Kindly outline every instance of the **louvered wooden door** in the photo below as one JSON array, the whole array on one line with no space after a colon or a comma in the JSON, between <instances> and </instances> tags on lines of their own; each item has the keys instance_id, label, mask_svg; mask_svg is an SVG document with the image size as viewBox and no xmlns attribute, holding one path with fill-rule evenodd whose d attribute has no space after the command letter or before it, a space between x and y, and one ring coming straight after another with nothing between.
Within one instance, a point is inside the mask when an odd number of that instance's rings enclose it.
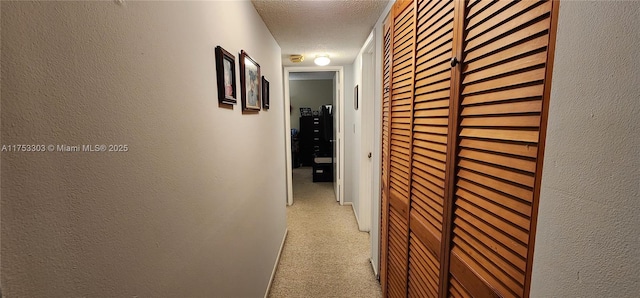
<instances>
[{"instance_id":1,"label":"louvered wooden door","mask_svg":"<svg viewBox=\"0 0 640 298\"><path fill-rule=\"evenodd\" d=\"M406 297L407 293L408 261L409 211L411 161L411 139L412 135L411 120L413 96L415 33L415 5L410 1L396 2L393 15L392 45L391 50L393 58L391 62L391 74L390 117L389 178L388 235L387 277L385 290L388 297Z\"/></svg>"},{"instance_id":2,"label":"louvered wooden door","mask_svg":"<svg viewBox=\"0 0 640 298\"><path fill-rule=\"evenodd\" d=\"M543 116L545 89L548 66L548 50L550 38L552 2L523 1L519 2L504 1L490 2L467 2L462 59L458 122L459 126L455 188L454 186L450 266L452 295L519 297L527 295L527 273L530 269L532 230L536 215L536 184L540 182L541 129L544 125Z\"/></svg>"},{"instance_id":3,"label":"louvered wooden door","mask_svg":"<svg viewBox=\"0 0 640 298\"><path fill-rule=\"evenodd\" d=\"M391 53L392 39L392 15L389 15L385 21L383 29L383 88L382 93L383 95L381 112L382 116L381 127L381 140L382 144L381 153L381 163L382 167L381 174L381 202L380 215L381 219L380 236L381 241L380 252L380 279L382 281L383 293L387 291L387 273L388 249L389 197L389 171L390 117L391 87L391 65L392 57Z\"/></svg>"},{"instance_id":4,"label":"louvered wooden door","mask_svg":"<svg viewBox=\"0 0 640 298\"><path fill-rule=\"evenodd\" d=\"M459 1L419 0L414 3L398 2L394 7L392 24L385 28L385 56L384 73L390 87L383 100L383 175L381 267L383 289L385 297L528 297L547 113L558 3L547 1Z\"/></svg>"},{"instance_id":5,"label":"louvered wooden door","mask_svg":"<svg viewBox=\"0 0 640 298\"><path fill-rule=\"evenodd\" d=\"M438 295L440 284L440 262L445 190L445 177L450 96L452 70L449 62L453 54L454 1L437 1L419 0L417 4L417 34L414 100L413 107L413 129L411 198L410 205L409 280L409 297L434 297Z\"/></svg>"}]
</instances>

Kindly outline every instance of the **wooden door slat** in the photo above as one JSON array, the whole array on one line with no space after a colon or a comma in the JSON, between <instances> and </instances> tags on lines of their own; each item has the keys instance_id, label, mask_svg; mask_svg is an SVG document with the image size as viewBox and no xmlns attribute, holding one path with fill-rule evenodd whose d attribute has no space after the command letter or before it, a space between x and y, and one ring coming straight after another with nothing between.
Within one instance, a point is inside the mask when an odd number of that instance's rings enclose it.
<instances>
[{"instance_id":1,"label":"wooden door slat","mask_svg":"<svg viewBox=\"0 0 640 298\"><path fill-rule=\"evenodd\" d=\"M540 113L542 109L542 100L530 100L528 101L502 102L491 104L472 106L466 106L461 109L462 110L461 115L464 116L499 115L519 114L528 113Z\"/></svg>"},{"instance_id":2,"label":"wooden door slat","mask_svg":"<svg viewBox=\"0 0 640 298\"><path fill-rule=\"evenodd\" d=\"M446 143L438 142L441 141L447 142L444 140L444 136L424 133L414 133L414 159L422 161L421 160L422 157L441 162L445 163L446 147ZM434 138L440 138L438 140Z\"/></svg>"},{"instance_id":3,"label":"wooden door slat","mask_svg":"<svg viewBox=\"0 0 640 298\"><path fill-rule=\"evenodd\" d=\"M530 220L529 218L517 213L514 211L498 204L488 199L483 198L467 190L463 187L456 188L456 196L461 197L470 202L476 205L480 208L482 208L500 217L518 227L523 230L528 231L530 227Z\"/></svg>"},{"instance_id":4,"label":"wooden door slat","mask_svg":"<svg viewBox=\"0 0 640 298\"><path fill-rule=\"evenodd\" d=\"M518 200L513 199L508 196L495 191L485 186L480 185L469 181L461 180L457 183L457 187L467 190L472 193L477 195L488 201L490 201L495 204L499 205L519 213L527 218L531 212L531 205L525 202Z\"/></svg>"},{"instance_id":5,"label":"wooden door slat","mask_svg":"<svg viewBox=\"0 0 640 298\"><path fill-rule=\"evenodd\" d=\"M443 72L451 72L450 60L451 58L450 52L447 51L434 59L434 64L429 63L425 63L418 65L416 69L416 73L420 73L422 75L421 78L427 78L431 76L439 74Z\"/></svg>"},{"instance_id":6,"label":"wooden door slat","mask_svg":"<svg viewBox=\"0 0 640 298\"><path fill-rule=\"evenodd\" d=\"M451 251L456 251L461 258L481 279L486 280L492 289L498 295L501 297L522 297L523 286L514 281L507 275L480 254L472 250L465 243L454 238L454 244Z\"/></svg>"},{"instance_id":7,"label":"wooden door slat","mask_svg":"<svg viewBox=\"0 0 640 298\"><path fill-rule=\"evenodd\" d=\"M430 126L422 125L420 126L415 126L414 130L412 131L416 132L420 132L434 134L447 135L447 127L437 126Z\"/></svg>"},{"instance_id":8,"label":"wooden door slat","mask_svg":"<svg viewBox=\"0 0 640 298\"><path fill-rule=\"evenodd\" d=\"M501 181L491 177L486 176L473 172L464 169L460 169L458 173L458 177L481 184L494 189L503 193L508 194L515 197L527 202L531 203L532 199L532 191L526 188Z\"/></svg>"},{"instance_id":9,"label":"wooden door slat","mask_svg":"<svg viewBox=\"0 0 640 298\"><path fill-rule=\"evenodd\" d=\"M447 71L446 71L439 74L434 75L428 78L421 74L416 74L416 86L424 86L432 84L435 82L445 81L446 80L450 82L451 77L451 73Z\"/></svg>"},{"instance_id":10,"label":"wooden door slat","mask_svg":"<svg viewBox=\"0 0 640 298\"><path fill-rule=\"evenodd\" d=\"M442 196L438 195L422 185L425 181L416 181L418 180L412 182L412 194L416 195L426 202L431 202L430 206L435 209L439 212L442 213L444 200ZM442 231L442 226L438 228Z\"/></svg>"},{"instance_id":11,"label":"wooden door slat","mask_svg":"<svg viewBox=\"0 0 640 298\"><path fill-rule=\"evenodd\" d=\"M471 170L485 174L508 181L520 184L527 187L533 188L534 184L535 177L531 174L527 173L527 174L495 166L477 162L472 160L460 159L458 165L459 167Z\"/></svg>"},{"instance_id":12,"label":"wooden door slat","mask_svg":"<svg viewBox=\"0 0 640 298\"><path fill-rule=\"evenodd\" d=\"M506 7L515 4L515 2L509 1L494 1L488 6L484 6L485 9L481 11L478 10L480 7L473 8L469 10L469 16L467 19L467 30L472 29L481 22L491 19L489 18L502 10Z\"/></svg>"},{"instance_id":13,"label":"wooden door slat","mask_svg":"<svg viewBox=\"0 0 640 298\"><path fill-rule=\"evenodd\" d=\"M429 276L435 284L439 282L437 280L438 274L438 270L440 266L439 260L436 255L429 252L425 244L416 237L412 237L412 241L411 244L419 254L422 258L427 266L429 266L425 268L428 269ZM413 232L410 233L414 236Z\"/></svg>"},{"instance_id":14,"label":"wooden door slat","mask_svg":"<svg viewBox=\"0 0 640 298\"><path fill-rule=\"evenodd\" d=\"M444 90L449 91L450 85L451 85L450 81L446 80L445 81L437 82L436 82L415 88L417 94L423 94L441 90Z\"/></svg>"},{"instance_id":15,"label":"wooden door slat","mask_svg":"<svg viewBox=\"0 0 640 298\"><path fill-rule=\"evenodd\" d=\"M414 190L411 195L414 195L412 202L412 208L429 223L429 230L432 230L435 236L439 239L442 231L442 209L440 205L434 204L433 200L432 200L425 195L418 191Z\"/></svg>"},{"instance_id":16,"label":"wooden door slat","mask_svg":"<svg viewBox=\"0 0 640 298\"><path fill-rule=\"evenodd\" d=\"M535 115L533 116L513 116L491 117L464 117L461 122L460 126L465 127L510 127L527 128L525 127L535 128L540 126L540 115Z\"/></svg>"},{"instance_id":17,"label":"wooden door slat","mask_svg":"<svg viewBox=\"0 0 640 298\"><path fill-rule=\"evenodd\" d=\"M418 239L416 235L412 231L411 235L410 250L414 261L413 264L419 267L420 271L423 275L423 279L430 290L430 292L437 293L438 285L438 275L439 265L436 261L435 263L433 254L429 253L425 245Z\"/></svg>"},{"instance_id":18,"label":"wooden door slat","mask_svg":"<svg viewBox=\"0 0 640 298\"><path fill-rule=\"evenodd\" d=\"M515 129L511 130L506 129L472 128L462 128L459 136L468 137L490 139L500 140L515 141L535 143L538 141L539 135L538 130L519 130Z\"/></svg>"},{"instance_id":19,"label":"wooden door slat","mask_svg":"<svg viewBox=\"0 0 640 298\"><path fill-rule=\"evenodd\" d=\"M493 52L489 55L476 60L466 59L464 72L469 72L506 61L518 56L528 53L545 49L548 44L548 36L541 36L536 38L511 46L507 46L497 51Z\"/></svg>"},{"instance_id":20,"label":"wooden door slat","mask_svg":"<svg viewBox=\"0 0 640 298\"><path fill-rule=\"evenodd\" d=\"M548 37L545 33L549 29L550 25L548 20L540 20L540 21L528 26L521 30L510 33L508 39L501 38L493 40L481 46L470 51L465 51L465 60L470 62L481 57L483 57L499 51L504 48L512 47L512 45L533 37L542 35Z\"/></svg>"},{"instance_id":21,"label":"wooden door slat","mask_svg":"<svg viewBox=\"0 0 640 298\"><path fill-rule=\"evenodd\" d=\"M456 279L456 278L452 276L450 280L451 282L451 288L455 293L457 296L454 295L454 297L467 298L471 298L471 296L464 288ZM489 2L487 1L477 1L480 2Z\"/></svg>"},{"instance_id":22,"label":"wooden door slat","mask_svg":"<svg viewBox=\"0 0 640 298\"><path fill-rule=\"evenodd\" d=\"M436 66L443 64L446 66L447 62L450 62L451 57L453 56L451 47L451 43L442 43L441 45L429 51L423 48L419 48L416 54L416 73L420 73L427 69L433 68ZM447 70L450 70L450 65L449 63Z\"/></svg>"},{"instance_id":23,"label":"wooden door slat","mask_svg":"<svg viewBox=\"0 0 640 298\"><path fill-rule=\"evenodd\" d=\"M413 134L414 139L415 139L427 142L432 142L447 145L447 138L440 135L436 135L423 133L418 132Z\"/></svg>"},{"instance_id":24,"label":"wooden door slat","mask_svg":"<svg viewBox=\"0 0 640 298\"><path fill-rule=\"evenodd\" d=\"M476 230L469 233L479 238L483 235L485 235L494 242L506 249L514 252L523 259L526 258L527 248L526 246L514 239L513 239L506 235L499 232L500 231L488 224L483 220L476 216L469 213L463 209L457 207L454 212L456 216L455 221L463 220ZM460 222L461 226L462 229L465 225Z\"/></svg>"},{"instance_id":25,"label":"wooden door slat","mask_svg":"<svg viewBox=\"0 0 640 298\"><path fill-rule=\"evenodd\" d=\"M444 189L445 185L444 184L444 180L439 177L440 173L436 171L437 172L431 171L424 171L420 168L415 168L412 172L417 174L422 178L424 178L434 184L440 188Z\"/></svg>"},{"instance_id":26,"label":"wooden door slat","mask_svg":"<svg viewBox=\"0 0 640 298\"><path fill-rule=\"evenodd\" d=\"M518 88L511 89L485 94L471 95L465 96L462 102L463 106L482 103L488 103L514 99L538 98L542 95L543 85L539 85L529 86ZM518 111L514 112L518 114Z\"/></svg>"},{"instance_id":27,"label":"wooden door slat","mask_svg":"<svg viewBox=\"0 0 640 298\"><path fill-rule=\"evenodd\" d=\"M491 6L499 3L501 1L499 1L474 0L476 1L469 1L467 7L467 19L471 19L476 18L477 15L481 12L487 9Z\"/></svg>"},{"instance_id":28,"label":"wooden door slat","mask_svg":"<svg viewBox=\"0 0 640 298\"><path fill-rule=\"evenodd\" d=\"M412 212L410 222L410 229L425 246L431 254L435 256L436 258L440 258L440 240L438 236L428 230L427 226L423 224L421 220L417 217L415 213Z\"/></svg>"},{"instance_id":29,"label":"wooden door slat","mask_svg":"<svg viewBox=\"0 0 640 298\"><path fill-rule=\"evenodd\" d=\"M452 14L454 8L453 1L437 1L435 6L433 6L433 9L428 11L420 11L421 18L418 22L418 32L428 32L430 28L435 27L437 28L439 23L441 27L445 23L440 21L442 21L446 15ZM451 16L448 23L446 23L452 26L453 16Z\"/></svg>"},{"instance_id":30,"label":"wooden door slat","mask_svg":"<svg viewBox=\"0 0 640 298\"><path fill-rule=\"evenodd\" d=\"M523 157L534 158L537 156L538 149L537 144L513 143L499 142L486 140L482 140L466 139L467 138L460 140L459 147L466 148L475 149L494 152L514 155ZM527 166L526 169L531 169L531 167Z\"/></svg>"},{"instance_id":31,"label":"wooden door slat","mask_svg":"<svg viewBox=\"0 0 640 298\"><path fill-rule=\"evenodd\" d=\"M425 208L426 204L422 203L422 205L414 202L412 207L411 212L416 212L416 217L419 217L424 223L424 224L429 231L435 235L440 235L441 231L436 227L442 226L442 220L437 220L439 219L433 215L435 211L429 208Z\"/></svg>"},{"instance_id":32,"label":"wooden door slat","mask_svg":"<svg viewBox=\"0 0 640 298\"><path fill-rule=\"evenodd\" d=\"M478 81L503 75L536 67L543 67L547 57L546 52L540 52L516 60L498 64L489 68L464 75L463 84L470 84Z\"/></svg>"},{"instance_id":33,"label":"wooden door slat","mask_svg":"<svg viewBox=\"0 0 640 298\"><path fill-rule=\"evenodd\" d=\"M433 110L420 110L414 111L415 118L416 117L443 117L448 115L448 109L437 109Z\"/></svg>"},{"instance_id":34,"label":"wooden door slat","mask_svg":"<svg viewBox=\"0 0 640 298\"><path fill-rule=\"evenodd\" d=\"M482 243L489 247L493 253L503 258L508 264L512 264L516 268L526 268L526 260L509 247L504 246L504 243L501 243L483 233L475 226L461 219L455 219L456 225L453 232L454 235L470 235L480 243Z\"/></svg>"},{"instance_id":35,"label":"wooden door slat","mask_svg":"<svg viewBox=\"0 0 640 298\"><path fill-rule=\"evenodd\" d=\"M520 85L533 83L542 82L546 74L544 68L539 68L528 71L514 74L490 80L468 85L464 85L462 88L462 95L466 95L474 93L484 92L497 89L515 87ZM503 90L495 90L499 92Z\"/></svg>"},{"instance_id":36,"label":"wooden door slat","mask_svg":"<svg viewBox=\"0 0 640 298\"><path fill-rule=\"evenodd\" d=\"M450 270L451 274L455 276L458 281L462 284L464 288L470 291L471 296L476 297L499 297L484 281L477 277L477 276L468 265L463 262L455 251L451 251L450 263L451 261Z\"/></svg>"},{"instance_id":37,"label":"wooden door slat","mask_svg":"<svg viewBox=\"0 0 640 298\"><path fill-rule=\"evenodd\" d=\"M466 38L466 46L465 51L469 51L486 42L498 38L515 30L524 25L533 21L539 17L549 13L551 5L551 1L549 1L533 9L526 13L512 19L490 30L486 33L481 30L485 28L478 28L472 32L474 34L468 34ZM535 3L532 1L522 1L523 5ZM527 30L527 28L519 30ZM491 23L486 25L492 25Z\"/></svg>"},{"instance_id":38,"label":"wooden door slat","mask_svg":"<svg viewBox=\"0 0 640 298\"><path fill-rule=\"evenodd\" d=\"M483 219L486 223L491 225L497 230L502 233L515 239L526 245L528 244L528 232L521 229L510 223L505 221L501 218L494 215L470 203L465 199L464 198L456 200L456 206L463 209L468 212Z\"/></svg>"},{"instance_id":39,"label":"wooden door slat","mask_svg":"<svg viewBox=\"0 0 640 298\"><path fill-rule=\"evenodd\" d=\"M446 126L448 123L448 119L444 117L431 117L427 118L417 117L415 118L414 119L414 125L427 125L442 126Z\"/></svg>"}]
</instances>

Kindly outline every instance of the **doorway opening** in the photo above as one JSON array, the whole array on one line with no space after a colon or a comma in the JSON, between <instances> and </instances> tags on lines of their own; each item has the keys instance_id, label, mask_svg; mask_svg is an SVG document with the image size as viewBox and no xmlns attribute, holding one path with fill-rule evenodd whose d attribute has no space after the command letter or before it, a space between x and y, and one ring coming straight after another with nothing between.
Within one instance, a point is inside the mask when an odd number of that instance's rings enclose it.
<instances>
[{"instance_id":1,"label":"doorway opening","mask_svg":"<svg viewBox=\"0 0 640 298\"><path fill-rule=\"evenodd\" d=\"M343 202L343 195L342 179L344 168L342 158L344 150L342 142L343 136L343 114L342 110L343 102L343 67L284 67L284 95L285 99L284 108L285 131L287 198L287 205L293 205L293 194L292 171L295 166L312 166L314 179L324 180L328 178L333 182L336 199L342 206ZM305 87L297 81L306 79L304 78L319 78L331 81L331 104L305 99L297 100L296 107L292 103L292 94L297 91L291 88ZM302 117L308 113L312 116L308 118ZM291 136L299 134L297 139ZM324 102L330 102L327 98ZM328 113L332 117L327 117Z\"/></svg>"}]
</instances>

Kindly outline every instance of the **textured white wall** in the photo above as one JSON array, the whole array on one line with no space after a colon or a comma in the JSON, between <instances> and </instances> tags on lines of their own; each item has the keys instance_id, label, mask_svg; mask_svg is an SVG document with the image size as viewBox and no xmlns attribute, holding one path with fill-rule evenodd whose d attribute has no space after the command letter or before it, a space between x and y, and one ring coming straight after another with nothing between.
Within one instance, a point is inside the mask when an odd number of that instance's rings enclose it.
<instances>
[{"instance_id":1,"label":"textured white wall","mask_svg":"<svg viewBox=\"0 0 640 298\"><path fill-rule=\"evenodd\" d=\"M291 113L291 128L299 129L300 107L308 107L315 111L319 111L319 106L327 104L333 104L334 98L333 89L334 91L333 80L290 80L289 84L291 105L293 109Z\"/></svg>"},{"instance_id":2,"label":"textured white wall","mask_svg":"<svg viewBox=\"0 0 640 298\"><path fill-rule=\"evenodd\" d=\"M2 222L2 292L7 297L257 297L264 295L285 230L285 176L282 77L280 49L250 2L128 2L120 6L113 2L2 2L2 144L129 144L128 153L47 152L43 153L2 152L1 218ZM271 109L255 115L242 115L239 103L233 110L218 108L215 78L214 47L219 44L235 55L243 48L258 62L271 85Z\"/></svg>"},{"instance_id":3,"label":"textured white wall","mask_svg":"<svg viewBox=\"0 0 640 298\"><path fill-rule=\"evenodd\" d=\"M582 2L562 1L560 11L545 157L533 269L531 297L637 297L640 292L640 160L640 24L640 2Z\"/></svg>"}]
</instances>

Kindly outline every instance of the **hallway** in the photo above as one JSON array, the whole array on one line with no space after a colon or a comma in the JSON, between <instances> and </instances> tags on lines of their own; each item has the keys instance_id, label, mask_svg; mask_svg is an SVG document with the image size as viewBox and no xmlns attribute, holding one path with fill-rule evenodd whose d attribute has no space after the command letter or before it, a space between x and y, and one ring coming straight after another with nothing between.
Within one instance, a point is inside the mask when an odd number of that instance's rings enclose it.
<instances>
[{"instance_id":1,"label":"hallway","mask_svg":"<svg viewBox=\"0 0 640 298\"><path fill-rule=\"evenodd\" d=\"M369 260L370 253L368 233L359 232L351 206L341 206L336 202L332 183L312 183L310 168L298 168L293 171L294 205L287 207L287 220L288 234L272 286L269 297L381 297L380 285L375 279Z\"/></svg>"}]
</instances>

